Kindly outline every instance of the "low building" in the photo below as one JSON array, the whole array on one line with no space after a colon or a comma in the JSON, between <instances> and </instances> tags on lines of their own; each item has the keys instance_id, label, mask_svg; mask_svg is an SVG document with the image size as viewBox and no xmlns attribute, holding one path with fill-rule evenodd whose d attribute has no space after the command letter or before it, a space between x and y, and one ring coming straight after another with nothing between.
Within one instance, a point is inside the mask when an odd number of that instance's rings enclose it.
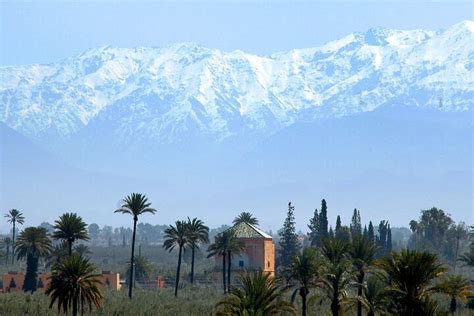
<instances>
[{"instance_id":1,"label":"low building","mask_svg":"<svg viewBox=\"0 0 474 316\"><path fill-rule=\"evenodd\" d=\"M244 250L239 254L233 254L231 264L232 283L235 283L235 277L240 274L255 271L262 271L274 276L275 274L275 245L272 236L269 235L256 226L248 223L239 223L231 228L238 239L243 242L245 246ZM216 256L215 259L214 276L217 282L222 282L222 256Z\"/></svg>"},{"instance_id":2,"label":"low building","mask_svg":"<svg viewBox=\"0 0 474 316\"><path fill-rule=\"evenodd\" d=\"M3 285L2 289L4 293L8 293L20 291L23 291L23 285L25 278L25 274L22 272L17 272L12 271L4 273L2 279ZM99 275L99 279L101 283L101 288L107 287L119 290L121 288L120 279L120 274L115 272L105 271L101 271L103 272ZM50 283L50 279L51 273L37 273L37 290L44 292L48 287Z\"/></svg>"}]
</instances>

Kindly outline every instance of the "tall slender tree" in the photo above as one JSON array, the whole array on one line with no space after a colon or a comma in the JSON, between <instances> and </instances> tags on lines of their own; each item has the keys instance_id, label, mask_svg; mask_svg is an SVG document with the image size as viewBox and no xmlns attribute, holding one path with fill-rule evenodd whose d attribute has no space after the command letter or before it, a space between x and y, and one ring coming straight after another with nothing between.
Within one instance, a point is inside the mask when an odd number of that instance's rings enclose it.
<instances>
[{"instance_id":1,"label":"tall slender tree","mask_svg":"<svg viewBox=\"0 0 474 316\"><path fill-rule=\"evenodd\" d=\"M235 233L231 228L224 233L227 233L227 255L228 259L227 264L228 264L227 271L227 283L229 291L230 291L231 287L231 275L232 259L233 255L237 255L241 253L241 252L245 250L245 243L240 240L235 236Z\"/></svg>"},{"instance_id":2,"label":"tall slender tree","mask_svg":"<svg viewBox=\"0 0 474 316\"><path fill-rule=\"evenodd\" d=\"M51 241L45 228L37 227L26 227L19 235L16 244L17 244L16 251L18 260L25 258L27 266L23 288L25 292L29 291L33 293L37 287L37 283L36 279L38 267L39 259L48 255L51 249Z\"/></svg>"},{"instance_id":3,"label":"tall slender tree","mask_svg":"<svg viewBox=\"0 0 474 316\"><path fill-rule=\"evenodd\" d=\"M362 234L362 227L361 220L360 211L356 209L354 209L351 221L350 229L352 238L357 238L361 236Z\"/></svg>"},{"instance_id":4,"label":"tall slender tree","mask_svg":"<svg viewBox=\"0 0 474 316\"><path fill-rule=\"evenodd\" d=\"M10 250L13 245L12 239L9 237L5 237L2 241L2 245L5 249L5 264L8 264L10 255ZM14 256L14 253L12 253L12 256Z\"/></svg>"},{"instance_id":5,"label":"tall slender tree","mask_svg":"<svg viewBox=\"0 0 474 316\"><path fill-rule=\"evenodd\" d=\"M310 288L317 285L319 274L319 262L316 249L312 248L305 248L302 253L293 258L293 261L288 269L289 280L295 280L297 283L297 287L293 293L292 298L293 302L297 293L300 295L302 302L302 316L306 316L307 308L307 299L310 292Z\"/></svg>"},{"instance_id":6,"label":"tall slender tree","mask_svg":"<svg viewBox=\"0 0 474 316\"><path fill-rule=\"evenodd\" d=\"M375 240L375 236L374 227L371 221L369 222L368 231L368 236L369 240L374 242Z\"/></svg>"},{"instance_id":7,"label":"tall slender tree","mask_svg":"<svg viewBox=\"0 0 474 316\"><path fill-rule=\"evenodd\" d=\"M186 221L176 221L174 226L170 225L165 231L165 240L162 246L167 250L171 252L177 246L179 251L178 256L178 260L176 276L175 285L175 290L174 295L177 296L180 276L181 263L182 259L182 254L184 250L189 244L189 232L188 234L189 229Z\"/></svg>"},{"instance_id":8,"label":"tall slender tree","mask_svg":"<svg viewBox=\"0 0 474 316\"><path fill-rule=\"evenodd\" d=\"M328 231L329 225L328 221L327 208L327 204L325 199L322 199L321 204L321 210L319 215L320 217L319 223L320 227L319 235L321 239L323 238L327 238L328 236Z\"/></svg>"},{"instance_id":9,"label":"tall slender tree","mask_svg":"<svg viewBox=\"0 0 474 316\"><path fill-rule=\"evenodd\" d=\"M152 203L149 203L147 198L144 194L136 193L132 193L132 194L123 199L123 204L121 208L116 210L115 213L130 214L133 218L133 227L131 257L131 268L129 284L129 290L128 294L129 298L132 298L132 294L134 275L134 264L135 254L134 256L136 233L136 229L138 218L141 215L148 213L155 214L156 210L150 207Z\"/></svg>"},{"instance_id":10,"label":"tall slender tree","mask_svg":"<svg viewBox=\"0 0 474 316\"><path fill-rule=\"evenodd\" d=\"M70 257L72 254L73 243L77 240L89 240L87 229L87 225L82 219L82 218L75 213L65 213L59 217L59 219L55 221L54 230L52 237L57 240L61 240L66 242L68 246L68 251Z\"/></svg>"},{"instance_id":11,"label":"tall slender tree","mask_svg":"<svg viewBox=\"0 0 474 316\"><path fill-rule=\"evenodd\" d=\"M310 225L309 223L308 227L310 231L308 234L310 241L312 247L316 247L320 245L320 237L319 233L320 227L320 219L318 211L319 210L315 208L313 216L310 220Z\"/></svg>"},{"instance_id":12,"label":"tall slender tree","mask_svg":"<svg viewBox=\"0 0 474 316\"><path fill-rule=\"evenodd\" d=\"M222 257L222 274L223 286L224 294L228 293L227 292L226 279L226 263L227 251L228 237L225 233L225 231L224 231L215 236L215 241L208 248L208 258L215 256L220 257Z\"/></svg>"},{"instance_id":13,"label":"tall slender tree","mask_svg":"<svg viewBox=\"0 0 474 316\"><path fill-rule=\"evenodd\" d=\"M350 254L352 263L354 268L356 272L358 291L358 298L357 315L360 316L362 315L362 299L365 276L368 270L374 262L375 256L377 249L374 243L366 238L359 236L352 240L352 243L349 249Z\"/></svg>"},{"instance_id":14,"label":"tall slender tree","mask_svg":"<svg viewBox=\"0 0 474 316\"><path fill-rule=\"evenodd\" d=\"M292 261L294 256L298 253L301 247L296 231L296 227L294 213L294 206L289 201L288 206L287 216L284 223L282 231L280 233L280 238L279 242L281 249L281 261L283 269L287 268Z\"/></svg>"},{"instance_id":15,"label":"tall slender tree","mask_svg":"<svg viewBox=\"0 0 474 316\"><path fill-rule=\"evenodd\" d=\"M12 209L4 216L7 218L7 222L11 223L12 225L12 252L14 255L15 251L15 242L16 224L22 225L23 224L25 219L22 213L16 209ZM15 257L16 256L12 255L12 262L10 263L14 264Z\"/></svg>"},{"instance_id":16,"label":"tall slender tree","mask_svg":"<svg viewBox=\"0 0 474 316\"><path fill-rule=\"evenodd\" d=\"M209 228L200 220L196 218L190 219L188 216L187 223L188 234L187 238L189 242L191 249L191 283L194 283L194 275L195 255L195 251L199 249L199 243L209 243Z\"/></svg>"}]
</instances>

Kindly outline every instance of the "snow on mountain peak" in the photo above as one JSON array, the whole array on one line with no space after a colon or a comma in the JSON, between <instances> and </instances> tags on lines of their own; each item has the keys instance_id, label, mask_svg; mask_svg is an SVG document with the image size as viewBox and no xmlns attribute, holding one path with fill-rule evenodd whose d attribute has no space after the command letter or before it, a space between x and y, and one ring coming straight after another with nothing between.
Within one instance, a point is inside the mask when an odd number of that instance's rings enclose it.
<instances>
[{"instance_id":1,"label":"snow on mountain peak","mask_svg":"<svg viewBox=\"0 0 474 316\"><path fill-rule=\"evenodd\" d=\"M321 117L349 115L374 109L390 104L439 107L442 99L442 110L461 110L472 107L474 96L473 61L473 21L464 21L440 32L420 30L403 31L376 27L364 33L354 33L316 48L296 49L267 56L259 56L240 51L226 52L205 47L195 43L179 43L157 48L144 47L122 48L107 46L91 49L55 64L0 68L0 121L30 136L40 138L55 135L66 137L74 135L95 121L108 122L122 137L127 130L132 136L139 132L160 141L171 141L182 132L195 132L191 126L206 134L220 139L247 131L273 131L301 120L314 120Z\"/></svg>"}]
</instances>

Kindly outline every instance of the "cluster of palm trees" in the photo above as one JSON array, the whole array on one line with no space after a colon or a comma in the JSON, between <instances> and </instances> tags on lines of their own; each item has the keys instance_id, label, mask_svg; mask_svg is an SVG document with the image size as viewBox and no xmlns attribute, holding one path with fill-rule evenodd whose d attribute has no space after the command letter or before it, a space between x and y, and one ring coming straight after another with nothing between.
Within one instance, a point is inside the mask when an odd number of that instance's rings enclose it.
<instances>
[{"instance_id":1,"label":"cluster of palm trees","mask_svg":"<svg viewBox=\"0 0 474 316\"><path fill-rule=\"evenodd\" d=\"M277 286L276 280L270 282L265 274L257 273L241 277L242 288L231 290L229 295L222 299L217 306L222 314L233 314L237 309L239 314L257 315L273 309L275 304L281 304L285 297L285 290L294 289L289 304L294 303L297 297L301 297L301 314L305 316L310 306L320 306L325 302L329 305L332 315L341 315L345 309L356 308L359 316L366 310L367 315L386 314L411 315L432 315L439 307L431 297L432 293L445 293L450 299L449 311L455 313L458 298L464 299L474 294L468 280L460 275L448 274L446 267L439 262L437 256L431 253L408 250L393 252L388 256L378 260L374 259L377 250L375 244L362 236L349 243L338 239L324 239L320 248L308 247L294 257L280 281L280 286ZM285 310L291 312L292 308L286 305Z\"/></svg>"},{"instance_id":2,"label":"cluster of palm trees","mask_svg":"<svg viewBox=\"0 0 474 316\"><path fill-rule=\"evenodd\" d=\"M23 291L34 293L37 288L37 273L40 259L46 259L51 267L52 272L50 285L46 292L51 298L50 308L56 304L59 310L67 311L71 309L73 316L78 315L79 309L83 312L85 308L100 307L102 302L102 294L99 288L100 282L97 274L93 274L96 268L82 255L88 252L86 245L79 245L73 249L74 243L79 240L85 241L89 239L87 232L87 224L75 213L66 213L60 216L53 226L53 232L51 236L45 227L27 227L16 237L16 224L23 224L25 219L22 213L13 208L6 216L13 227L12 232L12 261L16 255L17 260L26 259L26 271L23 286ZM52 244L56 240L56 245Z\"/></svg>"}]
</instances>

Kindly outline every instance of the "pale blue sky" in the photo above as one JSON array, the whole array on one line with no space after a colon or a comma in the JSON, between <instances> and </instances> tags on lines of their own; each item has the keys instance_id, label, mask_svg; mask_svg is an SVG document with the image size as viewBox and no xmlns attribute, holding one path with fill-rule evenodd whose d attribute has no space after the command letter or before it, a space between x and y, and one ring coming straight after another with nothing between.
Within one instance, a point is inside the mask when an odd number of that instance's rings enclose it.
<instances>
[{"instance_id":1,"label":"pale blue sky","mask_svg":"<svg viewBox=\"0 0 474 316\"><path fill-rule=\"evenodd\" d=\"M11 65L53 62L80 53L88 48L104 45L127 47L140 46L161 46L175 42L192 41L211 47L226 50L240 49L251 53L266 54L287 49L316 46L355 31L364 31L373 26L407 29L418 28L441 29L465 19L473 19L473 2L450 1L444 2L401 1L397 2L375 1L368 2L352 1L311 2L279 1L224 1L204 2L200 1L186 2L179 1L158 3L149 1L132 2L110 1L37 1L33 2L1 1L1 44L0 65Z\"/></svg>"}]
</instances>

